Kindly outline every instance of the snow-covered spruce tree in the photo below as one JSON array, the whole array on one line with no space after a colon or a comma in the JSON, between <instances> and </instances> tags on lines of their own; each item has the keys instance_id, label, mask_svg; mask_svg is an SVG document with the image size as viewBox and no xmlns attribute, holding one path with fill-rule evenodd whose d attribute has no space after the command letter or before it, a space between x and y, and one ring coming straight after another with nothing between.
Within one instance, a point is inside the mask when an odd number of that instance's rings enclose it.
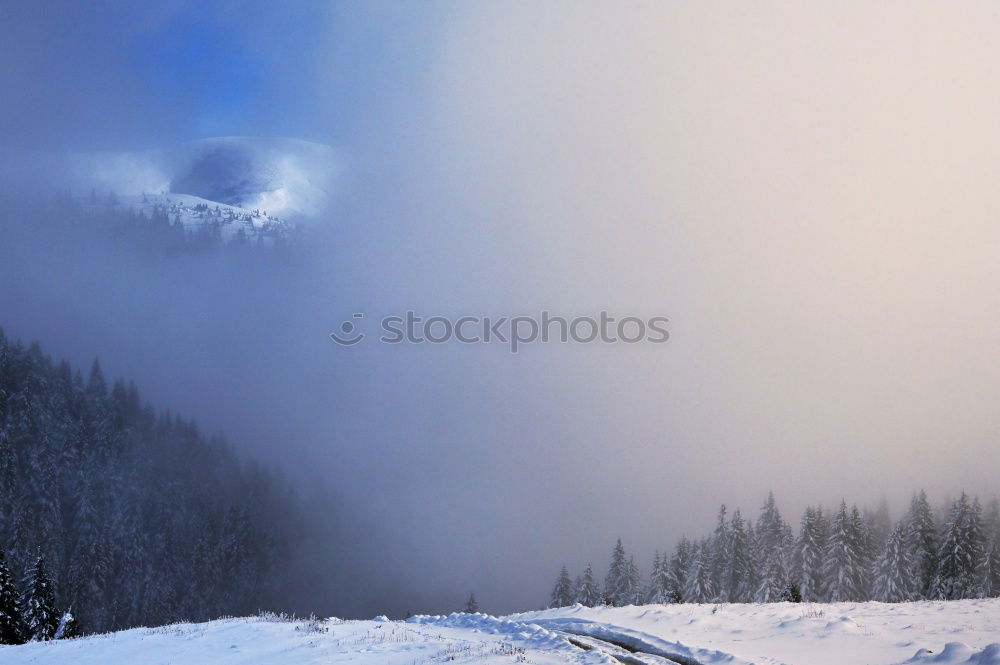
<instances>
[{"instance_id":1,"label":"snow-covered spruce tree","mask_svg":"<svg viewBox=\"0 0 1000 665\"><path fill-rule=\"evenodd\" d=\"M761 572L761 578L753 600L760 603L781 602L788 599L790 584L789 576L782 556L769 556L762 559L761 565L764 566Z\"/></svg>"},{"instance_id":2,"label":"snow-covered spruce tree","mask_svg":"<svg viewBox=\"0 0 1000 665\"><path fill-rule=\"evenodd\" d=\"M761 576L761 572L758 568L760 558L760 548L756 529L753 520L749 518L746 521L747 539L749 543L752 564L753 576L750 587L751 589L751 601L752 601L760 584Z\"/></svg>"},{"instance_id":3,"label":"snow-covered spruce tree","mask_svg":"<svg viewBox=\"0 0 1000 665\"><path fill-rule=\"evenodd\" d=\"M871 598L871 573L873 561L871 554L871 537L865 520L857 506L853 504L850 519L850 531L854 549L857 557L856 582L857 596L854 600L865 601Z\"/></svg>"},{"instance_id":4,"label":"snow-covered spruce tree","mask_svg":"<svg viewBox=\"0 0 1000 665\"><path fill-rule=\"evenodd\" d=\"M938 566L937 559L939 546L938 531L931 508L925 492L921 490L911 501L910 507L905 519L907 526L907 546L913 567L912 575L915 583L915 590L920 598L930 598L931 590Z\"/></svg>"},{"instance_id":5,"label":"snow-covered spruce tree","mask_svg":"<svg viewBox=\"0 0 1000 665\"><path fill-rule=\"evenodd\" d=\"M710 544L708 540L704 540L699 544L695 546L687 573L685 587L683 593L684 601L694 603L710 603L715 596L710 573L711 555Z\"/></svg>"},{"instance_id":6,"label":"snow-covered spruce tree","mask_svg":"<svg viewBox=\"0 0 1000 665\"><path fill-rule=\"evenodd\" d=\"M16 490L18 486L17 477L17 466L14 450L11 445L7 431L4 425L4 413L3 404L7 401L1 382L0 384L0 542L9 543L11 538L10 529L13 525L16 518L16 509L17 499ZM4 351L2 338L0 340L0 354Z\"/></svg>"},{"instance_id":7,"label":"snow-covered spruce tree","mask_svg":"<svg viewBox=\"0 0 1000 665\"><path fill-rule=\"evenodd\" d=\"M674 553L670 559L668 570L670 589L676 598L676 602L686 602L684 595L686 584L687 576L692 556L692 547L687 538L682 537L676 546Z\"/></svg>"},{"instance_id":8,"label":"snow-covered spruce tree","mask_svg":"<svg viewBox=\"0 0 1000 665\"><path fill-rule=\"evenodd\" d=\"M775 602L780 600L789 583L788 572L786 564L787 548L790 538L790 532L781 517L776 505L773 493L769 492L757 524L757 559L755 567L760 576L754 599L757 602Z\"/></svg>"},{"instance_id":9,"label":"snow-covered spruce tree","mask_svg":"<svg viewBox=\"0 0 1000 665\"><path fill-rule=\"evenodd\" d=\"M222 597L229 606L235 608L245 608L251 606L254 589L259 585L258 574L253 557L253 547L257 537L252 519L243 506L230 506L223 527L223 548L218 552L221 570L229 572L219 577L226 582L222 586Z\"/></svg>"},{"instance_id":10,"label":"snow-covered spruce tree","mask_svg":"<svg viewBox=\"0 0 1000 665\"><path fill-rule=\"evenodd\" d=\"M983 521L983 536L985 547L981 579L982 593L984 597L1000 597L1000 499L994 496L987 509Z\"/></svg>"},{"instance_id":11,"label":"snow-covered spruce tree","mask_svg":"<svg viewBox=\"0 0 1000 665\"><path fill-rule=\"evenodd\" d=\"M906 522L901 522L891 531L885 544L874 565L872 592L872 600L890 603L913 600L917 597L913 575L913 566L907 545Z\"/></svg>"},{"instance_id":12,"label":"snow-covered spruce tree","mask_svg":"<svg viewBox=\"0 0 1000 665\"><path fill-rule=\"evenodd\" d=\"M630 603L633 590L629 587L628 576L628 562L620 537L613 550L608 572L605 578L605 586L604 593L606 603L615 606L623 606Z\"/></svg>"},{"instance_id":13,"label":"snow-covered spruce tree","mask_svg":"<svg viewBox=\"0 0 1000 665\"><path fill-rule=\"evenodd\" d=\"M474 593L470 592L470 595L466 603L464 611L466 613L473 614L479 612L479 608L478 603L475 597Z\"/></svg>"},{"instance_id":14,"label":"snow-covered spruce tree","mask_svg":"<svg viewBox=\"0 0 1000 665\"><path fill-rule=\"evenodd\" d=\"M1000 497L994 496L990 501L986 509L984 510L982 523L984 540L991 542L1000 538Z\"/></svg>"},{"instance_id":15,"label":"snow-covered spruce tree","mask_svg":"<svg viewBox=\"0 0 1000 665\"><path fill-rule=\"evenodd\" d=\"M634 557L630 557L626 568L627 604L634 605L642 605L644 602L644 592L639 567L635 564Z\"/></svg>"},{"instance_id":16,"label":"snow-covered spruce tree","mask_svg":"<svg viewBox=\"0 0 1000 665\"><path fill-rule=\"evenodd\" d=\"M22 618L22 612L19 597L5 560L4 551L0 548L0 644L21 644L24 640L24 630Z\"/></svg>"},{"instance_id":17,"label":"snow-covered spruce tree","mask_svg":"<svg viewBox=\"0 0 1000 665\"><path fill-rule=\"evenodd\" d=\"M113 566L111 547L106 543L104 536L96 534L92 537L81 538L77 543L69 567L69 573L62 578L68 580L69 599L78 607L87 609L86 614L82 617L88 626L115 624L112 603L105 602L107 589ZM126 584L131 580L121 580L119 584ZM79 617L74 616L74 620L78 621Z\"/></svg>"},{"instance_id":18,"label":"snow-covered spruce tree","mask_svg":"<svg viewBox=\"0 0 1000 665\"><path fill-rule=\"evenodd\" d=\"M857 544L853 534L851 520L845 501L843 501L833 519L823 564L823 574L826 584L825 598L829 602L840 602L860 599L857 584L859 573L859 558L856 550Z\"/></svg>"},{"instance_id":19,"label":"snow-covered spruce tree","mask_svg":"<svg viewBox=\"0 0 1000 665\"><path fill-rule=\"evenodd\" d=\"M943 531L938 556L938 568L932 587L932 598L947 600L978 597L982 592L980 584L984 547L982 535L981 511L977 500L970 501L964 491L953 504Z\"/></svg>"},{"instance_id":20,"label":"snow-covered spruce tree","mask_svg":"<svg viewBox=\"0 0 1000 665\"><path fill-rule=\"evenodd\" d=\"M893 528L887 500L883 496L875 510L866 510L862 513L868 540L868 550L867 555L869 560L874 562L881 553Z\"/></svg>"},{"instance_id":21,"label":"snow-covered spruce tree","mask_svg":"<svg viewBox=\"0 0 1000 665\"><path fill-rule=\"evenodd\" d=\"M115 597L112 602L112 616L115 623L132 626L138 624L141 617L146 590L141 581L145 575L149 548L149 539L142 534L138 495L124 501L123 509L114 512L115 517L109 526L110 533L127 534L118 544L111 561L111 568L123 579L124 597ZM77 609L73 609L74 626L81 626L81 616ZM71 596L67 600L73 601L73 608L87 607ZM85 615L82 620L89 626L93 625ZM105 587L110 586L105 579ZM111 548L104 547L105 552Z\"/></svg>"},{"instance_id":22,"label":"snow-covered spruce tree","mask_svg":"<svg viewBox=\"0 0 1000 665\"><path fill-rule=\"evenodd\" d=\"M671 604L679 602L679 598L675 592L670 575L670 563L666 554L661 555L658 550L654 557L653 567L651 572L647 597L647 602L653 604Z\"/></svg>"},{"instance_id":23,"label":"snow-covered spruce tree","mask_svg":"<svg viewBox=\"0 0 1000 665\"><path fill-rule=\"evenodd\" d=\"M46 569L44 556L40 552L26 579L24 594L22 601L25 635L29 641L41 641L53 639L59 624L60 614L55 608L54 593L48 573Z\"/></svg>"},{"instance_id":24,"label":"snow-covered spruce tree","mask_svg":"<svg viewBox=\"0 0 1000 665\"><path fill-rule=\"evenodd\" d=\"M729 529L730 549L728 578L726 582L728 589L727 595L729 602L742 603L752 602L755 589L753 555L749 536L739 509L736 509L731 519Z\"/></svg>"},{"instance_id":25,"label":"snow-covered spruce tree","mask_svg":"<svg viewBox=\"0 0 1000 665\"><path fill-rule=\"evenodd\" d=\"M800 574L800 589L803 600L807 602L821 602L825 600L825 590L823 567L823 561L827 543L827 527L821 508L808 507L804 514L798 543Z\"/></svg>"},{"instance_id":26,"label":"snow-covered spruce tree","mask_svg":"<svg viewBox=\"0 0 1000 665\"><path fill-rule=\"evenodd\" d=\"M716 594L715 602L729 602L729 575L732 557L732 546L726 507L723 503L720 508L717 519L717 523L715 531L710 542L710 555L709 572L711 579L711 584Z\"/></svg>"},{"instance_id":27,"label":"snow-covered spruce tree","mask_svg":"<svg viewBox=\"0 0 1000 665\"><path fill-rule=\"evenodd\" d=\"M778 602L786 602L799 603L803 602L800 586L795 580L790 580L782 591Z\"/></svg>"},{"instance_id":28,"label":"snow-covered spruce tree","mask_svg":"<svg viewBox=\"0 0 1000 665\"><path fill-rule=\"evenodd\" d=\"M653 562L651 569L647 587L645 593L645 603L650 604L660 604L656 582L661 566L661 558L659 550L655 550Z\"/></svg>"},{"instance_id":29,"label":"snow-covered spruce tree","mask_svg":"<svg viewBox=\"0 0 1000 665\"><path fill-rule=\"evenodd\" d=\"M573 604L574 598L573 585L567 569L564 564L561 569L550 597L550 602L549 607L554 608L565 607Z\"/></svg>"},{"instance_id":30,"label":"snow-covered spruce tree","mask_svg":"<svg viewBox=\"0 0 1000 665\"><path fill-rule=\"evenodd\" d=\"M587 607L596 607L603 604L603 599L596 582L591 564L588 564L580 579L580 583L577 588L575 601Z\"/></svg>"},{"instance_id":31,"label":"snow-covered spruce tree","mask_svg":"<svg viewBox=\"0 0 1000 665\"><path fill-rule=\"evenodd\" d=\"M984 554L984 560L982 565L981 584L982 597L995 598L1000 596L1000 540L994 539L988 545Z\"/></svg>"}]
</instances>

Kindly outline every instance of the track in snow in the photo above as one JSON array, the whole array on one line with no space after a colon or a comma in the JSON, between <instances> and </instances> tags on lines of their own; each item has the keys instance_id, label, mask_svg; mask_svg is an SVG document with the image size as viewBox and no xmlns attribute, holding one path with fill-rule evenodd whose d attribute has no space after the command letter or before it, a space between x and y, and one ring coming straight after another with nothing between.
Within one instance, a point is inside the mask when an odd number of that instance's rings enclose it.
<instances>
[{"instance_id":1,"label":"track in snow","mask_svg":"<svg viewBox=\"0 0 1000 665\"><path fill-rule=\"evenodd\" d=\"M593 650L607 654L625 665L698 665L693 661L682 662L658 655L640 651L628 645L616 643L612 641L597 639L584 634L565 631L554 631L558 634L562 634L572 645L585 650Z\"/></svg>"}]
</instances>

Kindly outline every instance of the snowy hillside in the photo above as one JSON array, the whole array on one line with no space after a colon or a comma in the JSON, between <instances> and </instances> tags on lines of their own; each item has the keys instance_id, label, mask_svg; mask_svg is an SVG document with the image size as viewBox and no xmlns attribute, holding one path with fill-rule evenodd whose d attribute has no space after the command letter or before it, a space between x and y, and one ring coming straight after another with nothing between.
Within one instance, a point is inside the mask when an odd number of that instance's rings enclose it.
<instances>
[{"instance_id":1,"label":"snowy hillside","mask_svg":"<svg viewBox=\"0 0 1000 665\"><path fill-rule=\"evenodd\" d=\"M416 663L535 663L541 665L564 663L607 665L617 662L597 654L583 652L548 631L478 615L456 615L450 618L423 618L407 622L326 620L288 622L263 618L227 619L201 624L178 624L152 629L138 629L80 639L0 647L0 661L6 665L38 664L115 665L166 665L171 663L245 665L315 665L347 662L374 665L412 665Z\"/></svg>"},{"instance_id":2,"label":"snowy hillside","mask_svg":"<svg viewBox=\"0 0 1000 665\"><path fill-rule=\"evenodd\" d=\"M126 197L146 195L182 194L246 210L258 210L294 222L317 215L323 210L332 192L338 167L333 150L328 146L294 139L249 137L221 137L188 142L170 148L133 152L79 153L62 157L72 189L83 195L93 189Z\"/></svg>"},{"instance_id":3,"label":"snowy hillside","mask_svg":"<svg viewBox=\"0 0 1000 665\"><path fill-rule=\"evenodd\" d=\"M657 605L616 608L569 607L497 618L482 615L418 616L405 621L284 621L276 618L257 617L133 630L72 640L0 647L0 661L7 665L74 663L88 665L192 663L302 665L352 662L364 665L411 665L415 663L555 663L644 665L678 663L708 665L723 663L735 665L904 665L939 664L1000 665L1000 601L992 599L942 602L834 604Z\"/></svg>"},{"instance_id":4,"label":"snowy hillside","mask_svg":"<svg viewBox=\"0 0 1000 665\"><path fill-rule=\"evenodd\" d=\"M0 178L9 184L42 184L57 192L67 192L88 210L100 213L109 208L122 214L138 213L148 220L164 216L172 224L181 225L188 236L204 234L229 242L241 232L263 244L277 238L287 238L291 230L315 224L329 204L341 165L331 146L294 139L253 137L221 137L188 142L167 148L126 152L101 152L64 154L40 153L9 155L0 164Z\"/></svg>"},{"instance_id":5,"label":"snowy hillside","mask_svg":"<svg viewBox=\"0 0 1000 665\"><path fill-rule=\"evenodd\" d=\"M102 209L109 206L119 212L130 211L154 223L159 218L162 222L181 226L189 237L201 234L215 236L224 243L237 241L241 235L243 240L268 244L279 238L287 238L296 225L261 209L246 209L186 194L163 193L159 194L144 193L137 195L125 195L109 197L84 197L81 201L82 206L99 214Z\"/></svg>"}]
</instances>

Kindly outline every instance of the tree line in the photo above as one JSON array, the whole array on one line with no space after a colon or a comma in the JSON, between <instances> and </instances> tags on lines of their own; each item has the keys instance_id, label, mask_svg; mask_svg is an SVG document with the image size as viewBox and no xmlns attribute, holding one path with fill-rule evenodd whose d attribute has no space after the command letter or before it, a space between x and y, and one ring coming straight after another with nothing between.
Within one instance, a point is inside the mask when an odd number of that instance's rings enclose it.
<instances>
[{"instance_id":1,"label":"tree line","mask_svg":"<svg viewBox=\"0 0 1000 665\"><path fill-rule=\"evenodd\" d=\"M1000 501L995 496L984 509L978 498L964 494L934 510L923 490L913 497L906 513L893 524L884 500L876 510L862 510L843 501L834 511L820 506L806 508L796 529L782 518L773 495L769 494L756 521L744 517L738 509L730 515L723 504L713 534L694 541L682 537L670 553L655 553L650 574L644 579L633 557L626 554L620 538L613 549L609 569L601 583L590 565L574 579L563 565L552 592L550 606L557 607L578 603L586 606L661 603L833 602L860 601L900 602L924 599L949 600L1000 596Z\"/></svg>"},{"instance_id":2,"label":"tree line","mask_svg":"<svg viewBox=\"0 0 1000 665\"><path fill-rule=\"evenodd\" d=\"M9 209L6 223L30 225L35 232L44 231L45 237L69 241L107 239L126 245L141 253L156 256L170 256L228 249L233 252L254 254L293 246L302 240L301 229L258 210L241 211L204 203L192 204L169 200L169 194L123 204L114 193L98 195L92 191L89 197L75 196L66 191L51 197L32 197L28 195L13 205L18 209L14 215Z\"/></svg>"},{"instance_id":3,"label":"tree line","mask_svg":"<svg viewBox=\"0 0 1000 665\"><path fill-rule=\"evenodd\" d=\"M69 609L61 613L56 610L52 583L46 568L44 556L39 553L23 584L23 591L19 593L5 561L4 552L0 549L0 644L19 644L24 642L71 638L79 635L79 626Z\"/></svg>"},{"instance_id":4,"label":"tree line","mask_svg":"<svg viewBox=\"0 0 1000 665\"><path fill-rule=\"evenodd\" d=\"M279 474L237 457L223 438L203 436L194 423L142 404L136 386L119 381L109 387L96 360L86 380L66 362L56 364L35 344L25 347L0 333L0 547L7 552L0 576L0 620L23 624L22 639L54 637L52 619L71 609L79 630L90 632L251 613L265 607L286 606L301 580L291 578L298 566L290 564L306 534L303 505ZM25 579L19 590L9 580ZM20 639L9 631L3 639Z\"/></svg>"}]
</instances>

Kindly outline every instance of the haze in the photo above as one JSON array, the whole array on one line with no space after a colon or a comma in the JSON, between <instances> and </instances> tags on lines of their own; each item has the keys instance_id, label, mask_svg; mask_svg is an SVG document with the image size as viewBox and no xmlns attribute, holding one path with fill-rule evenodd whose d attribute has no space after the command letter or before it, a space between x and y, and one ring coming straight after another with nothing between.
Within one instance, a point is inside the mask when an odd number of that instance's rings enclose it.
<instances>
[{"instance_id":1,"label":"haze","mask_svg":"<svg viewBox=\"0 0 1000 665\"><path fill-rule=\"evenodd\" d=\"M0 322L6 333L85 366L97 355L110 376L134 379L151 402L196 418L204 430L224 432L242 451L279 464L309 493L319 486L331 497L316 530L334 532L338 595L302 603L349 616L451 611L473 590L487 612L508 612L542 605L559 566L604 568L615 537L644 560L683 534L702 535L721 502L754 514L769 489L792 518L805 503L889 500L897 515L912 491L993 494L999 462L1000 206L1000 83L995 52L1000 22L994 3L457 3L218 3L211 9L179 0L156 8L140 3L37 2L12 5L0 27L0 84L8 93L0 110L5 206L0 254ZM224 135L287 136L331 145L344 163L336 189L306 248L257 261L209 254L152 262L79 229L56 239L36 231L21 194L67 188L54 175L27 183L18 166L28 153L147 149ZM532 345L515 355L498 346L334 344L326 336L357 311L372 320L411 309L425 315L614 314L670 317L667 345Z\"/></svg>"}]
</instances>

